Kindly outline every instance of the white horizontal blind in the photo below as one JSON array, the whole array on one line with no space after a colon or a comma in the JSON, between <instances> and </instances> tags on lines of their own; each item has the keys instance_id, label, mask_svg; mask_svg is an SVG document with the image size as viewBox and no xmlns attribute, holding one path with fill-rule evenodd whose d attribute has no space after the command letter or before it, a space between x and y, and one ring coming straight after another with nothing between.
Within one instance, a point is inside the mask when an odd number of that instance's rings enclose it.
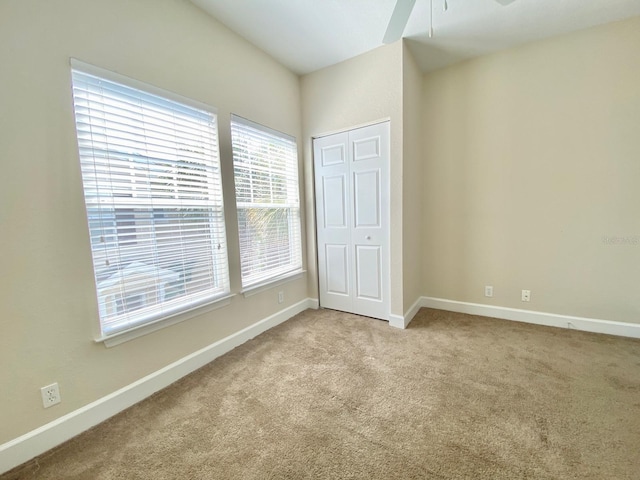
<instances>
[{"instance_id":1,"label":"white horizontal blind","mask_svg":"<svg viewBox=\"0 0 640 480\"><path fill-rule=\"evenodd\" d=\"M78 144L89 227L102 333L106 336L169 316L223 296L229 292L228 267L218 147L217 118L215 113L188 105L74 68L72 72L73 92Z\"/></svg>"},{"instance_id":2,"label":"white horizontal blind","mask_svg":"<svg viewBox=\"0 0 640 480\"><path fill-rule=\"evenodd\" d=\"M267 282L273 278L302 269L297 148L295 139L234 115L231 121L232 141L241 261L241 275L243 288Z\"/></svg>"}]
</instances>

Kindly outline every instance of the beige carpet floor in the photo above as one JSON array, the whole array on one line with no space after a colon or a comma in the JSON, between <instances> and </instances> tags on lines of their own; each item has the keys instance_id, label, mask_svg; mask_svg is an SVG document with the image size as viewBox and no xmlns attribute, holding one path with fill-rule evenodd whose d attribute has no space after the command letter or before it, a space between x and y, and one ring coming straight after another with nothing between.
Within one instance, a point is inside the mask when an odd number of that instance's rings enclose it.
<instances>
[{"instance_id":1,"label":"beige carpet floor","mask_svg":"<svg viewBox=\"0 0 640 480\"><path fill-rule=\"evenodd\" d=\"M640 480L640 341L426 309L422 309L407 330L394 329L384 322L328 310L307 311L249 342L139 404L31 462L4 475L0 479L408 479L559 479Z\"/></svg>"}]
</instances>

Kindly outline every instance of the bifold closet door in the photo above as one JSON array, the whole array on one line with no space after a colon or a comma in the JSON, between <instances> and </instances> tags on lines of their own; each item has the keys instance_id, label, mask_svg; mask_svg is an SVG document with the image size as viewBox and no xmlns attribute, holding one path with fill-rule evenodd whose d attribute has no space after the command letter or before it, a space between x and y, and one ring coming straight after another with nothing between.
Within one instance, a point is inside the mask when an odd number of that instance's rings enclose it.
<instances>
[{"instance_id":1,"label":"bifold closet door","mask_svg":"<svg viewBox=\"0 0 640 480\"><path fill-rule=\"evenodd\" d=\"M389 167L390 163L389 122L378 124L320 138L314 140L314 150L320 306L382 319L389 320Z\"/></svg>"}]
</instances>

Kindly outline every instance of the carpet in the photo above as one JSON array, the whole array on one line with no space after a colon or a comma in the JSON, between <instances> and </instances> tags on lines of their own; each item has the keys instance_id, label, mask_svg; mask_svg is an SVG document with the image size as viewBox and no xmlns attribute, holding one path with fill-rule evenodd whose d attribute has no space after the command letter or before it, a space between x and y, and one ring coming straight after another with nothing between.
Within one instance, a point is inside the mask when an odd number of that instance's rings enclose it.
<instances>
[{"instance_id":1,"label":"carpet","mask_svg":"<svg viewBox=\"0 0 640 480\"><path fill-rule=\"evenodd\" d=\"M1 476L0 480L31 479L353 479L577 479L636 480L640 478L640 344L638 340L519 323L423 308L406 330L392 328L385 322L329 310L307 311L248 342L151 397L34 460Z\"/></svg>"}]
</instances>

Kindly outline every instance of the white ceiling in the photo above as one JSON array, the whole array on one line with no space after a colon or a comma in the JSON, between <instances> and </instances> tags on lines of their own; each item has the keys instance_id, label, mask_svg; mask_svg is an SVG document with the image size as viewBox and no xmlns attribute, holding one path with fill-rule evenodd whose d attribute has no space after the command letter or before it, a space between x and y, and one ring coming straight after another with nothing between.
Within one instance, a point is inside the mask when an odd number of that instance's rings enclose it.
<instances>
[{"instance_id":1,"label":"white ceiling","mask_svg":"<svg viewBox=\"0 0 640 480\"><path fill-rule=\"evenodd\" d=\"M405 31L411 49L423 71L432 71L465 59L486 54L525 43L635 16L640 14L640 0L516 0L508 6L502 6L495 0L447 0L448 10L444 11L444 0L433 0L433 38L428 37L430 21L430 0L417 0ZM308 73L353 57L380 46L396 0L190 0L195 4L298 74Z\"/></svg>"}]
</instances>

